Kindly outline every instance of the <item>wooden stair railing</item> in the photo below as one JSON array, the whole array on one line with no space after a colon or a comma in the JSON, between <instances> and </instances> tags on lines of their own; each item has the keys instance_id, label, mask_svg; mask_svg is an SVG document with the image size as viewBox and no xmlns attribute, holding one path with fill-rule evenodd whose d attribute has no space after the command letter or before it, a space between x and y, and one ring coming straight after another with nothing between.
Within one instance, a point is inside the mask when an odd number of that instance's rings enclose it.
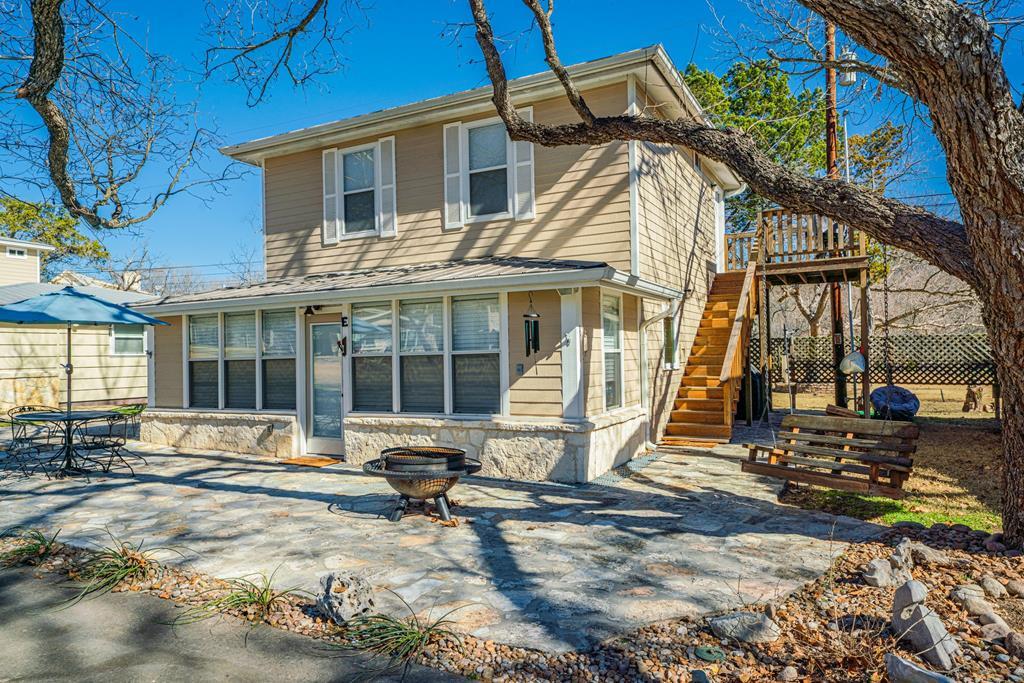
<instances>
[{"instance_id":1,"label":"wooden stair railing","mask_svg":"<svg viewBox=\"0 0 1024 683\"><path fill-rule=\"evenodd\" d=\"M757 315L757 290L755 285L758 262L755 253L755 258L751 258L747 265L736 313L731 330L719 380L723 391L723 424L731 427L734 423L735 407L743 377L745 364L749 349L750 331L752 322Z\"/></svg>"}]
</instances>

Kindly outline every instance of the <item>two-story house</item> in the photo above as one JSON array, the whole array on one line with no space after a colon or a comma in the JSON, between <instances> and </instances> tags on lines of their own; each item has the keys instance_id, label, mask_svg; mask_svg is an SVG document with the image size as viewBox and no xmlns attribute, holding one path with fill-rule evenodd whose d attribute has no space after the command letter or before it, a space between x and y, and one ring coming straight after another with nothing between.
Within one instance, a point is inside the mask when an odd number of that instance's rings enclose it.
<instances>
[{"instance_id":1,"label":"two-story house","mask_svg":"<svg viewBox=\"0 0 1024 683\"><path fill-rule=\"evenodd\" d=\"M262 169L266 283L165 298L140 308L171 323L150 332L154 353L144 439L174 446L231 450L285 457L306 453L335 454L357 464L374 457L385 447L427 443L462 447L484 462L484 475L585 482L643 452L663 431L715 272L723 258L724 196L743 187L732 170L678 147L631 142L549 148L510 140L485 87L230 146L224 153ZM610 115L641 111L662 117L701 116L700 109L661 46L572 66L570 70L593 110ZM523 115L547 124L577 120L554 75L547 72L510 81L512 96Z\"/></svg>"},{"instance_id":2,"label":"two-story house","mask_svg":"<svg viewBox=\"0 0 1024 683\"><path fill-rule=\"evenodd\" d=\"M73 329L75 353L75 402L79 405L104 405L142 402L146 399L147 363L144 328L135 325L93 326L76 325ZM0 413L19 405L58 406L66 400L66 382L62 365L65 361L66 333L64 326L0 325ZM31 241L0 237L0 307L61 289L70 273L62 273L63 282L41 282L42 262L45 254L54 251L54 246ZM121 304L135 303L151 297L143 293L123 291L98 285L98 281L92 280L96 284L84 285L74 281L81 291Z\"/></svg>"}]
</instances>

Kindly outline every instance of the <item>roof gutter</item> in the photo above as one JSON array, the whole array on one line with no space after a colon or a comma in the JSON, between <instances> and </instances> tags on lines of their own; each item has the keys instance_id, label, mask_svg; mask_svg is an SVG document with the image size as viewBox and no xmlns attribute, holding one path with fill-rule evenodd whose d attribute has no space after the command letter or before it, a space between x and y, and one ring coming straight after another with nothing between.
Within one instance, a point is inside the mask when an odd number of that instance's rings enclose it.
<instances>
[{"instance_id":1,"label":"roof gutter","mask_svg":"<svg viewBox=\"0 0 1024 683\"><path fill-rule=\"evenodd\" d=\"M437 280L430 282L278 294L254 295L203 301L138 304L131 307L150 314L192 313L210 311L250 310L254 308L282 307L319 304L324 305L414 295L479 292L498 290L518 291L577 286L602 286L652 299L669 301L683 296L680 291L622 273L611 267L601 267L541 274L525 274L455 280Z\"/></svg>"}]
</instances>

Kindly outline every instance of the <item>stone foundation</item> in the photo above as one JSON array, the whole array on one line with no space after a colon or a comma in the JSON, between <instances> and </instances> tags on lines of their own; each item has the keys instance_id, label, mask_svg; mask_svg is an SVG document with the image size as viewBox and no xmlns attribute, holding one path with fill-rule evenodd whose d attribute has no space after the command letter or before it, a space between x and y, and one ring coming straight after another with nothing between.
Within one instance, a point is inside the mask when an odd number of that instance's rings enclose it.
<instances>
[{"instance_id":1,"label":"stone foundation","mask_svg":"<svg viewBox=\"0 0 1024 683\"><path fill-rule=\"evenodd\" d=\"M295 416L286 414L146 410L142 415L140 431L140 440L155 444L187 449L228 451L281 458L293 457L300 453L298 441Z\"/></svg>"},{"instance_id":2,"label":"stone foundation","mask_svg":"<svg viewBox=\"0 0 1024 683\"><path fill-rule=\"evenodd\" d=\"M483 465L481 475L510 479L565 482L569 483L589 481L642 453L646 446L646 418L642 409L638 407L578 423L560 422L524 422L509 420L460 420L444 418L409 418L397 416L349 416L344 423L346 461L361 464L378 456L381 450L389 447L423 445L447 446L465 449L469 457L480 459Z\"/></svg>"},{"instance_id":3,"label":"stone foundation","mask_svg":"<svg viewBox=\"0 0 1024 683\"><path fill-rule=\"evenodd\" d=\"M511 479L574 483L589 481L644 452L646 445L647 420L641 407L631 407L600 417L579 422L498 420L465 420L446 418L418 418L398 416L348 416L344 428L346 461L358 465L377 457L382 449L398 446L432 445L463 448L470 457L481 459L483 476ZM219 450L279 458L293 457L301 452L295 415L207 411L147 410L142 417L140 440L155 444L194 450Z\"/></svg>"}]
</instances>

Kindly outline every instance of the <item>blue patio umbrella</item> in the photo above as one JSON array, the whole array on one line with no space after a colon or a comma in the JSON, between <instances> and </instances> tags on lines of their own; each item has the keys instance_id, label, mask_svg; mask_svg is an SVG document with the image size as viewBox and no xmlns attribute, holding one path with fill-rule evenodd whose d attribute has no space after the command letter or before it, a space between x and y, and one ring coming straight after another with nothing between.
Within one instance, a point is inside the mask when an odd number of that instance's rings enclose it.
<instances>
[{"instance_id":1,"label":"blue patio umbrella","mask_svg":"<svg viewBox=\"0 0 1024 683\"><path fill-rule=\"evenodd\" d=\"M125 306L113 303L70 286L59 290L0 307L0 323L9 323L33 325L66 325L66 344L67 362L63 365L67 378L67 393L66 410L70 413L72 402L72 381L73 367L71 359L71 325L165 325L169 323L142 314Z\"/></svg>"}]
</instances>

